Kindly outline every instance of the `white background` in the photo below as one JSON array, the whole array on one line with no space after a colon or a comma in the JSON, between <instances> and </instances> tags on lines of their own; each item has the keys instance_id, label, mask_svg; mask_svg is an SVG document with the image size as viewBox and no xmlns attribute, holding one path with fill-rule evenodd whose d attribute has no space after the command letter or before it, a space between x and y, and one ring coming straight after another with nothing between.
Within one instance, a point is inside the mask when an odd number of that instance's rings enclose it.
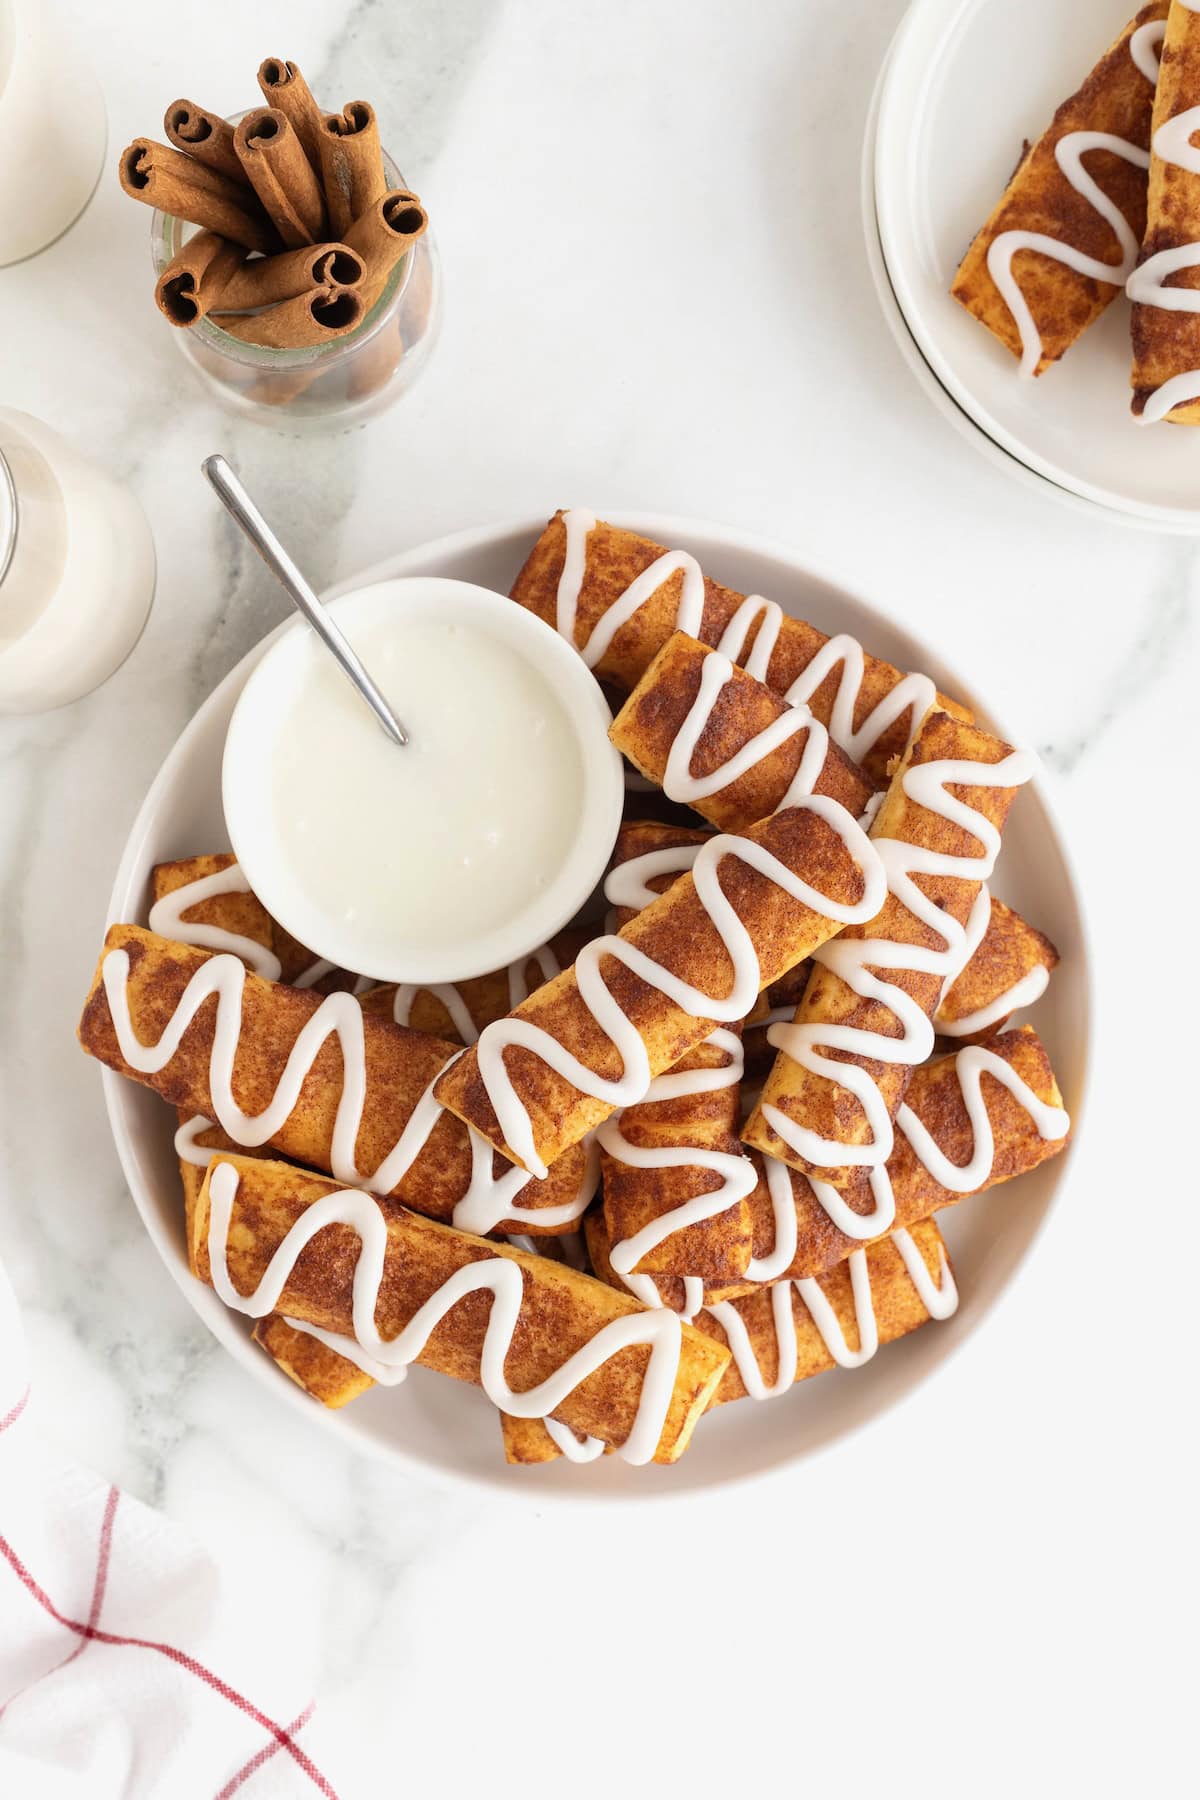
<instances>
[{"instance_id":1,"label":"white background","mask_svg":"<svg viewBox=\"0 0 1200 1800\"><path fill-rule=\"evenodd\" d=\"M665 1791L731 1781L822 1793L1182 1793L1189 1784L1186 1721L1193 1701L1196 1159L1196 846L1197 548L1076 514L1005 479L939 420L898 358L867 281L858 214L858 158L868 97L901 1L483 0L136 7L75 2L72 13L109 99L111 167L87 216L49 253L0 274L0 398L38 414L128 477L149 509L161 558L156 613L128 667L91 701L41 720L0 722L3 1002L0 1008L0 1245L27 1313L39 1389L65 1443L209 1543L262 1634L299 1651L321 1702L321 1760L344 1795L466 1792L487 1778L524 1791ZM196 469L212 449L228 452L321 584L443 530L571 504L692 514L786 539L936 640L1057 772L1092 915L1100 1017L1087 1129L1068 1188L1009 1300L942 1374L869 1432L769 1485L667 1508L563 1510L435 1491L365 1463L280 1408L212 1345L141 1234L106 1131L97 1076L71 1042L121 844L149 778L199 699L281 612L281 601L220 520ZM249 104L264 55L292 56L326 102L371 97L394 155L431 209L447 275L445 332L428 376L401 407L354 434L299 440L233 422L197 388L152 306L147 219L116 187L115 154L180 92L225 113Z\"/></svg>"}]
</instances>

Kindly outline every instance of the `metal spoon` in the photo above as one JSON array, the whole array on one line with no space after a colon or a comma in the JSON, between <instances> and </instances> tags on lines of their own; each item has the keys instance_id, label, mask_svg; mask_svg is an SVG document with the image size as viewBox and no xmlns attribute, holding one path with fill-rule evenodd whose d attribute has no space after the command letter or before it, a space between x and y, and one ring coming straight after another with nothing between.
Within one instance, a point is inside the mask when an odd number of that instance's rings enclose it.
<instances>
[{"instance_id":1,"label":"metal spoon","mask_svg":"<svg viewBox=\"0 0 1200 1800\"><path fill-rule=\"evenodd\" d=\"M203 460L201 468L220 500L285 590L293 604L312 627L371 710L388 737L399 746L407 746L410 737L336 623L265 520L232 467L221 454L213 454Z\"/></svg>"}]
</instances>

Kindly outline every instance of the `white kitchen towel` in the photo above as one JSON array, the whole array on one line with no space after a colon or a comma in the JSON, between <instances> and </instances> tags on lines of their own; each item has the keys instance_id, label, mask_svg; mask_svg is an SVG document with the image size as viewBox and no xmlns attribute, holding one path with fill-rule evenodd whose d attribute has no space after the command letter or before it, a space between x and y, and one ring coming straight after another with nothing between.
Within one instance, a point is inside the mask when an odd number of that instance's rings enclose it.
<instances>
[{"instance_id":1,"label":"white kitchen towel","mask_svg":"<svg viewBox=\"0 0 1200 1800\"><path fill-rule=\"evenodd\" d=\"M298 1700L285 1646L272 1642L270 1623L225 1605L218 1568L200 1548L165 1518L74 1463L43 1432L33 1397L17 1304L0 1262L0 1795L16 1800L217 1800L245 1791L246 1800L336 1797L335 1789L310 1752L312 1703Z\"/></svg>"}]
</instances>

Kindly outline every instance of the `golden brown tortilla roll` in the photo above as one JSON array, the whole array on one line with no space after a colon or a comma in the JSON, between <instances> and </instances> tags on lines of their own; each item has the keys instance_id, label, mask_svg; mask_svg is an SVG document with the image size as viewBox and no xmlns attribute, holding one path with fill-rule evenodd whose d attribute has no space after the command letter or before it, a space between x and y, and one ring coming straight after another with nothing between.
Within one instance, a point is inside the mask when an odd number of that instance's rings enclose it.
<instances>
[{"instance_id":1,"label":"golden brown tortilla roll","mask_svg":"<svg viewBox=\"0 0 1200 1800\"><path fill-rule=\"evenodd\" d=\"M619 1107L641 1097L650 1078L673 1066L721 1023L738 1019L761 990L840 928L839 909L870 916L880 900L879 868L851 816L828 801L813 801L777 814L736 839L719 839L702 848L695 870L715 870L721 895L739 923L715 923L696 886L696 872L684 876L619 932L587 947L574 967L541 988L504 1020L489 1026L479 1040L437 1083L436 1097L512 1159L538 1173ZM595 1004L619 1007L625 1023L613 1029L634 1033L644 1055L640 1063L617 1046L580 988L582 970L585 989L602 984L609 997ZM648 963L663 971L666 984L685 982L697 997L685 1005L637 971ZM546 1060L566 1054L583 1073L577 1080ZM796 893L807 892L826 910L807 905ZM625 960L598 947L620 944ZM727 936L741 952L737 966L727 946ZM507 1131L496 1109L506 1112Z\"/></svg>"},{"instance_id":2,"label":"golden brown tortilla roll","mask_svg":"<svg viewBox=\"0 0 1200 1800\"><path fill-rule=\"evenodd\" d=\"M528 993L572 964L581 947L596 933L590 928L573 927L559 933L547 944L513 966L468 979L429 988L399 987L393 984L381 985L363 996L364 1013L388 1018L414 1029L457 1043L473 1043L486 1025L506 1015Z\"/></svg>"},{"instance_id":3,"label":"golden brown tortilla roll","mask_svg":"<svg viewBox=\"0 0 1200 1800\"><path fill-rule=\"evenodd\" d=\"M841 1263L811 1284L781 1283L698 1315L696 1327L733 1351L734 1355L712 1403L714 1407L753 1396L762 1399L839 1365L855 1367L872 1353L872 1342L881 1347L954 1310L957 1298L945 1245L933 1219L915 1224L904 1239L885 1238L859 1251L869 1282L869 1300L861 1284L862 1299L856 1302L852 1263ZM822 1329L822 1301L832 1314ZM917 1279L905 1259L900 1242L913 1260Z\"/></svg>"},{"instance_id":4,"label":"golden brown tortilla roll","mask_svg":"<svg viewBox=\"0 0 1200 1800\"><path fill-rule=\"evenodd\" d=\"M204 949L237 948L201 939L192 927L223 932L244 941L243 956L259 975L266 972L261 957L251 959L245 952L252 944L276 958L280 966L277 979L325 993L347 989L361 993L364 1011L454 1043L472 1042L486 1023L505 1014L513 1003L553 974L570 965L590 933L578 928L568 929L514 966L465 981L428 988L399 988L394 984L372 984L363 993L361 977L323 962L288 934L250 891L231 853L202 855L156 866L152 876L155 907L175 895L174 907L157 912L163 924L150 926L162 935ZM181 904L191 887L201 896L192 904ZM237 887L224 886L220 877L237 881Z\"/></svg>"},{"instance_id":5,"label":"golden brown tortilla roll","mask_svg":"<svg viewBox=\"0 0 1200 1800\"><path fill-rule=\"evenodd\" d=\"M683 1277L662 1274L621 1276L613 1269L611 1261L611 1240L602 1207L592 1207L584 1218L584 1233L591 1267L596 1278L648 1305L657 1305L678 1313L688 1322L705 1306L753 1292L758 1284L750 1281L713 1283L693 1276Z\"/></svg>"},{"instance_id":6,"label":"golden brown tortilla roll","mask_svg":"<svg viewBox=\"0 0 1200 1800\"><path fill-rule=\"evenodd\" d=\"M1047 1052L1032 1028L1026 1025L915 1069L898 1117L895 1143L886 1167L896 1212L887 1229L906 1227L959 1200L1027 1173L1066 1148L1069 1124ZM760 1181L749 1202L754 1224L754 1257L769 1266L773 1279L819 1276L845 1258L864 1241L840 1231L805 1176L788 1169L795 1220L795 1253L785 1267L772 1264L778 1241L773 1197L760 1161ZM850 1211L869 1216L875 1204L867 1176L862 1172L841 1197ZM938 1152L959 1170L952 1189L939 1179L916 1120L929 1134ZM976 1085L987 1121L982 1141L974 1131L965 1097ZM1003 1083L1005 1069L1016 1079L1017 1092ZM964 1175L975 1157L979 1164L969 1177ZM1024 1103L1020 1095L1021 1085L1029 1092Z\"/></svg>"},{"instance_id":7,"label":"golden brown tortilla roll","mask_svg":"<svg viewBox=\"0 0 1200 1800\"><path fill-rule=\"evenodd\" d=\"M587 1154L578 1150L551 1180L493 1192L492 1175L511 1180L503 1163L492 1163L458 1122L426 1097L436 1076L458 1052L456 1047L364 1014L351 994L323 996L263 979L225 962L240 980L240 1025L229 1063L217 1033L218 997L213 992L199 1005L171 1054L155 1058L150 1050L175 1023L191 984L216 980L215 958L128 924L111 926L78 1031L82 1048L115 1071L148 1086L172 1104L220 1122L236 1141L248 1135L226 1102L253 1118L271 1109L279 1125L257 1139L308 1166L333 1170L342 1179L380 1177L390 1192L437 1218L474 1217L496 1198L505 1218L488 1218L487 1229L539 1230L539 1222L519 1210L560 1209L543 1220L547 1229L568 1230L581 1207L588 1166ZM355 1081L346 1084L339 1038L332 1030L292 1074L292 1094L280 1087L298 1038L319 1010L334 1007L355 1050ZM106 974L120 1007L128 1009L130 1039L122 1046L106 990ZM403 1151L399 1140L419 1107L423 1108ZM359 1079L363 1090L356 1130L353 1118ZM227 1099L217 1105L213 1086Z\"/></svg>"},{"instance_id":8,"label":"golden brown tortilla roll","mask_svg":"<svg viewBox=\"0 0 1200 1800\"><path fill-rule=\"evenodd\" d=\"M1039 998L1060 958L1055 947L1046 936L1003 903L992 898L986 931L962 970L944 994L933 1019L937 1033L962 1042L981 1041L1003 1028L1008 1016Z\"/></svg>"},{"instance_id":9,"label":"golden brown tortilla roll","mask_svg":"<svg viewBox=\"0 0 1200 1800\"><path fill-rule=\"evenodd\" d=\"M371 1376L308 1333L292 1325L277 1312L257 1321L253 1330L254 1340L266 1351L289 1378L328 1409L340 1409L375 1385Z\"/></svg>"},{"instance_id":10,"label":"golden brown tortilla roll","mask_svg":"<svg viewBox=\"0 0 1200 1800\"><path fill-rule=\"evenodd\" d=\"M649 1313L594 1279L545 1258L515 1251L422 1218L399 1205L274 1162L229 1156L213 1158L193 1219L192 1266L197 1276L250 1316L276 1311L351 1343L378 1367L413 1362L485 1388L495 1403L512 1412L521 1398L547 1399L544 1412L575 1430L625 1448L629 1460L672 1462L683 1452L728 1363L727 1353L663 1313Z\"/></svg>"},{"instance_id":11,"label":"golden brown tortilla roll","mask_svg":"<svg viewBox=\"0 0 1200 1800\"><path fill-rule=\"evenodd\" d=\"M321 994L356 987L358 976L323 962L284 930L251 891L232 853L208 853L156 865L152 875L153 904L149 927L160 935L203 949L229 951L242 956L255 971L292 985L299 982ZM205 937L214 931L244 941L240 946ZM258 946L265 956L254 956L249 946ZM199 935L188 927L202 927ZM194 890L194 899L184 890ZM269 965L273 957L277 970Z\"/></svg>"},{"instance_id":12,"label":"golden brown tortilla roll","mask_svg":"<svg viewBox=\"0 0 1200 1800\"><path fill-rule=\"evenodd\" d=\"M642 1234L646 1243L625 1272L694 1275L716 1284L742 1281L751 1254L752 1226L746 1197L754 1187L755 1174L738 1141L741 1057L736 1031L725 1030L700 1045L668 1072L668 1093L627 1108L601 1126L599 1138L606 1224L612 1247L631 1250ZM723 1210L678 1226L656 1242L656 1236L669 1219L705 1197L724 1193L732 1197Z\"/></svg>"},{"instance_id":13,"label":"golden brown tortilla roll","mask_svg":"<svg viewBox=\"0 0 1200 1800\"><path fill-rule=\"evenodd\" d=\"M1007 744L976 727L936 711L927 717L911 750L896 771L871 831L888 858L890 892L880 912L867 925L850 927L829 952L829 966L817 958L793 1026L775 1025L772 1041L782 1047L742 1139L793 1167L839 1188L849 1184L857 1167L884 1162L890 1150L891 1126L913 1068L934 1046L931 1026L926 1045L919 1027L936 1012L954 942L941 921L964 932L989 862L982 837L952 815L962 802L970 809L967 817L994 835L996 847L1019 781L1027 778L1030 765ZM951 782L945 798L937 781L938 811L915 797L935 775L1002 764L1013 771L1011 786ZM865 1044L896 1038L912 1048L892 1061L844 1046L846 1031ZM879 946L880 961L854 974L858 943ZM915 1015L909 1029L903 1025L898 1003ZM822 1073L788 1053L812 1057ZM836 1071L853 1067L857 1072L851 1081ZM862 993L836 971L851 973ZM961 865L964 876L941 871ZM917 903L932 916L918 916ZM922 872L934 858L934 872Z\"/></svg>"},{"instance_id":14,"label":"golden brown tortilla roll","mask_svg":"<svg viewBox=\"0 0 1200 1800\"><path fill-rule=\"evenodd\" d=\"M829 794L856 817L861 815L875 788L814 720L807 710L793 707L770 688L714 650L678 632L661 648L612 724L609 737L641 774L661 785L670 799L689 805L720 829L737 830L768 816L785 804L799 776L797 791ZM735 778L716 786L726 771Z\"/></svg>"},{"instance_id":15,"label":"golden brown tortilla roll","mask_svg":"<svg viewBox=\"0 0 1200 1800\"><path fill-rule=\"evenodd\" d=\"M1139 11L1075 93L1061 105L1035 147L1026 149L997 207L972 242L951 286L951 294L1021 362L1023 374L1038 375L1061 357L1117 296L1130 272L1147 220L1147 164L1155 86L1153 77L1155 25L1167 15L1166 0ZM1105 133L1125 149L1087 143L1078 133ZM1096 182L1105 209L1116 208L1109 219L1080 186Z\"/></svg>"},{"instance_id":16,"label":"golden brown tortilla roll","mask_svg":"<svg viewBox=\"0 0 1200 1800\"><path fill-rule=\"evenodd\" d=\"M1139 262L1127 285L1132 307L1132 412L1145 423L1200 424L1200 170L1195 161L1196 106L1200 105L1200 13L1176 0L1168 14L1160 75L1154 100L1147 212Z\"/></svg>"},{"instance_id":17,"label":"golden brown tortilla roll","mask_svg":"<svg viewBox=\"0 0 1200 1800\"><path fill-rule=\"evenodd\" d=\"M835 736L839 744L877 782L884 781L890 759L905 749L912 723L936 702L963 719L971 716L966 708L935 694L932 683L910 677L879 659L864 655L860 682L855 667L857 646L843 639L827 652L831 640L813 626L769 608L765 602L750 606L745 596L703 576L690 558L575 509L555 514L533 548L511 591L513 599L559 630L580 650L599 678L627 690L635 686L668 639L679 629L710 646L724 648L735 662L746 664L769 686L782 694L819 676L813 692L798 693L821 723L831 724L840 695L844 695ZM898 716L888 720L886 702L905 683ZM831 661L842 646L851 651L845 665ZM760 631L778 632L759 645ZM629 591L639 582L630 613ZM685 590L695 592L696 605L689 604Z\"/></svg>"},{"instance_id":18,"label":"golden brown tortilla roll","mask_svg":"<svg viewBox=\"0 0 1200 1800\"><path fill-rule=\"evenodd\" d=\"M992 898L984 934L972 950L968 961L943 995L933 1022L938 1033L962 1042L980 1041L1003 1029L1009 1016L1038 998L1060 957L1049 939L1006 904ZM687 858L711 835L702 829L664 825L650 819L624 823L618 834L606 887L611 901L624 891L615 873L633 862L634 889L663 893L688 867ZM758 1074L771 1064L775 1053L767 1040L768 1024L791 1018L802 999L812 966L806 960L772 983L748 1017L743 1033L744 1065L748 1073ZM624 925L641 907L615 905L617 925ZM653 873L655 863L641 859L664 859L669 865L663 873ZM677 850L674 860L665 853Z\"/></svg>"},{"instance_id":19,"label":"golden brown tortilla roll","mask_svg":"<svg viewBox=\"0 0 1200 1800\"><path fill-rule=\"evenodd\" d=\"M375 1384L372 1379L353 1363L307 1333L289 1324L277 1313L256 1321L253 1336L290 1378L326 1406L339 1408ZM188 1245L192 1242L194 1213L212 1152L237 1152L237 1145L219 1128L180 1109L178 1116L179 1131L176 1140L185 1205L185 1228Z\"/></svg>"}]
</instances>

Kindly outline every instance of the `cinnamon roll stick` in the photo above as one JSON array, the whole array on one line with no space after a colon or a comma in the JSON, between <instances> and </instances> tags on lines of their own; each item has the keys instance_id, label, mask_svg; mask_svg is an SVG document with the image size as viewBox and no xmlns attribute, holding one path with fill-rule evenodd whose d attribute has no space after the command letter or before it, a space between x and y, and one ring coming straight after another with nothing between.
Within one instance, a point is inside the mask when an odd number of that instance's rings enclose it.
<instances>
[{"instance_id":1,"label":"cinnamon roll stick","mask_svg":"<svg viewBox=\"0 0 1200 1800\"><path fill-rule=\"evenodd\" d=\"M1044 991L1060 956L1050 940L1011 908L992 897L986 927L979 943L974 947L963 970L954 978L942 997L934 1017L935 1031L958 1042L981 1042L1003 1028L1012 1013L1033 1003Z\"/></svg>"},{"instance_id":2,"label":"cinnamon roll stick","mask_svg":"<svg viewBox=\"0 0 1200 1800\"><path fill-rule=\"evenodd\" d=\"M1196 163L1195 137L1200 99L1200 12L1178 0L1169 10L1153 113L1147 211L1139 261L1127 284L1132 306L1132 412L1144 425L1164 420L1175 425L1200 425L1200 171Z\"/></svg>"},{"instance_id":3,"label":"cinnamon roll stick","mask_svg":"<svg viewBox=\"0 0 1200 1800\"><path fill-rule=\"evenodd\" d=\"M752 1249L752 1222L747 1200L755 1185L755 1170L738 1141L741 1057L736 1029L714 1033L653 1085L645 1101L622 1110L599 1129L605 1220L614 1264L621 1273L693 1275L713 1284L742 1281ZM712 1210L723 1197L727 1204Z\"/></svg>"},{"instance_id":4,"label":"cinnamon roll stick","mask_svg":"<svg viewBox=\"0 0 1200 1800\"><path fill-rule=\"evenodd\" d=\"M213 1159L195 1211L190 1249L193 1272L231 1305L253 1317L275 1311L322 1332L363 1360L372 1374L391 1379L413 1362L483 1387L495 1404L516 1415L551 1416L574 1430L622 1447L631 1462L672 1462L682 1455L729 1362L725 1349L664 1313L647 1312L605 1285L548 1259L509 1249L422 1218L402 1206L278 1163L231 1156Z\"/></svg>"},{"instance_id":5,"label":"cinnamon roll stick","mask_svg":"<svg viewBox=\"0 0 1200 1800\"><path fill-rule=\"evenodd\" d=\"M865 837L846 812L827 799L786 809L737 838L717 838L702 848L694 870L619 932L586 946L575 966L537 991L505 1020L495 1022L437 1084L437 1098L516 1162L538 1174L619 1107L642 1099L652 1077L671 1067L722 1024L743 1017L759 992L852 918L873 917L883 897L882 870Z\"/></svg>"},{"instance_id":6,"label":"cinnamon roll stick","mask_svg":"<svg viewBox=\"0 0 1200 1800\"><path fill-rule=\"evenodd\" d=\"M891 1151L892 1122L914 1066L926 1059L935 1043L931 1021L978 895L999 850L1001 831L1018 787L1032 772L1032 760L975 726L932 712L895 775L872 828L872 840L887 859L889 892L881 911L865 925L853 926L817 958L793 1025L771 1028L779 1054L743 1135L744 1141L835 1188L846 1187L857 1169L882 1167Z\"/></svg>"},{"instance_id":7,"label":"cinnamon roll stick","mask_svg":"<svg viewBox=\"0 0 1200 1800\"><path fill-rule=\"evenodd\" d=\"M256 1321L253 1337L294 1382L327 1407L338 1409L374 1385L372 1378L355 1364L311 1335L291 1325L280 1314L270 1314ZM188 1246L192 1244L195 1214L209 1161L215 1153L237 1152L237 1145L218 1127L182 1109L178 1114L179 1129L176 1140L185 1205L185 1229Z\"/></svg>"},{"instance_id":8,"label":"cinnamon roll stick","mask_svg":"<svg viewBox=\"0 0 1200 1800\"><path fill-rule=\"evenodd\" d=\"M1024 374L1038 376L1059 359L1118 295L1132 269L1146 224L1148 155L1157 68L1156 48L1168 7L1165 0L1143 7L1056 115L1032 149L1027 146L998 205L971 244L951 285L951 294L1020 362Z\"/></svg>"},{"instance_id":9,"label":"cinnamon roll stick","mask_svg":"<svg viewBox=\"0 0 1200 1800\"><path fill-rule=\"evenodd\" d=\"M933 683L867 655L852 638L831 639L813 626L706 578L694 559L575 509L555 514L535 544L511 591L514 599L563 633L601 678L627 690L635 686L669 638L679 629L709 646L720 647L776 691L806 703L819 721L830 726L837 744L878 783L886 780L889 761L904 750L913 724L935 703L962 719L972 716L964 706L936 694Z\"/></svg>"},{"instance_id":10,"label":"cinnamon roll stick","mask_svg":"<svg viewBox=\"0 0 1200 1800\"><path fill-rule=\"evenodd\" d=\"M718 652L679 632L661 648L612 724L609 738L639 771L662 787L668 798L691 806L721 829L736 830L770 815L796 793L829 793L857 817L870 799L874 786L803 708L797 708Z\"/></svg>"},{"instance_id":11,"label":"cinnamon roll stick","mask_svg":"<svg viewBox=\"0 0 1200 1800\"><path fill-rule=\"evenodd\" d=\"M1032 1027L1023 1026L924 1065L914 1072L898 1117L894 1146L886 1167L893 1207L883 1229L909 1226L962 1199L1023 1175L1066 1148L1070 1127L1048 1054ZM840 1197L845 1209L868 1222L855 1236L843 1231L804 1175L758 1160L759 1182L748 1202L754 1226L753 1253L774 1280L822 1275L871 1237L875 1197L863 1173ZM780 1260L781 1237L795 1247ZM967 1101L980 1111L978 1130Z\"/></svg>"},{"instance_id":12,"label":"cinnamon roll stick","mask_svg":"<svg viewBox=\"0 0 1200 1800\"><path fill-rule=\"evenodd\" d=\"M249 1147L269 1145L285 1155L349 1181L370 1181L432 1216L517 1232L540 1229L569 1229L587 1201L591 1171L587 1153L579 1148L549 1182L521 1184L430 1097L435 1077L457 1053L456 1047L363 1013L358 1000L346 992L323 996L247 974L232 957L212 957L130 925L111 926L78 1031L84 1050L118 1072L151 1088L172 1104L218 1122L234 1141Z\"/></svg>"},{"instance_id":13,"label":"cinnamon roll stick","mask_svg":"<svg viewBox=\"0 0 1200 1800\"><path fill-rule=\"evenodd\" d=\"M731 1349L732 1358L711 1405L715 1407L746 1398L767 1399L836 1366L857 1367L878 1348L902 1338L935 1318L946 1318L956 1307L957 1297L947 1251L936 1223L930 1219L858 1251L857 1286L854 1262L844 1261L813 1282L784 1282L698 1314L695 1328Z\"/></svg>"}]
</instances>

